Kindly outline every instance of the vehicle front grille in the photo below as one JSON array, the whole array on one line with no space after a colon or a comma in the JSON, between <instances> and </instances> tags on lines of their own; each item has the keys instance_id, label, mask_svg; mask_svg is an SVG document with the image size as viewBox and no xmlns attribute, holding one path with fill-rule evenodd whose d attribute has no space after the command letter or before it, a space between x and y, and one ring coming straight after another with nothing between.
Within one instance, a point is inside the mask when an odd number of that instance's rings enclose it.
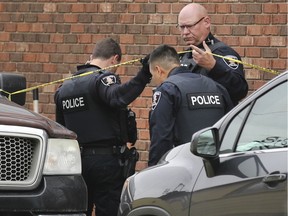
<instances>
[{"instance_id":1,"label":"vehicle front grille","mask_svg":"<svg viewBox=\"0 0 288 216\"><path fill-rule=\"evenodd\" d=\"M42 169L44 164L45 154L47 139L47 135L44 130L34 128L19 126L0 125L0 190L29 190L36 187L40 183L42 175Z\"/></svg>"},{"instance_id":2,"label":"vehicle front grille","mask_svg":"<svg viewBox=\"0 0 288 216\"><path fill-rule=\"evenodd\" d=\"M25 181L29 177L29 173L31 169L31 166L33 158L35 146L37 144L37 140L23 137L4 136L0 136L0 171L1 175L0 177L0 181Z\"/></svg>"}]
</instances>

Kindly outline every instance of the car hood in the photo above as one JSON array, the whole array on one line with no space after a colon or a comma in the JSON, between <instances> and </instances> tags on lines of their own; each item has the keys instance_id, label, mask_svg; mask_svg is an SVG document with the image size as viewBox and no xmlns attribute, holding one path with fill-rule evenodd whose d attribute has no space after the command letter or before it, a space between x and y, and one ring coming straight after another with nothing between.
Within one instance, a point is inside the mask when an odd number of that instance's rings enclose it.
<instances>
[{"instance_id":1,"label":"car hood","mask_svg":"<svg viewBox=\"0 0 288 216\"><path fill-rule=\"evenodd\" d=\"M41 115L31 111L15 103L10 101L5 98L0 96L0 124L7 125L20 126L31 127L45 130L48 133L49 137L56 138L67 138L76 139L77 137L75 133L71 131L59 124Z\"/></svg>"},{"instance_id":2,"label":"car hood","mask_svg":"<svg viewBox=\"0 0 288 216\"><path fill-rule=\"evenodd\" d=\"M172 149L169 153L164 156L160 162L156 165L145 169L141 171L134 175L131 179L130 190L132 193L134 199L138 199L150 197L151 198L159 198L167 195L168 197L172 194L182 192L179 194L190 194L192 190L194 184L203 166L203 163L201 158L194 155L190 152L190 143L187 143Z\"/></svg>"}]
</instances>

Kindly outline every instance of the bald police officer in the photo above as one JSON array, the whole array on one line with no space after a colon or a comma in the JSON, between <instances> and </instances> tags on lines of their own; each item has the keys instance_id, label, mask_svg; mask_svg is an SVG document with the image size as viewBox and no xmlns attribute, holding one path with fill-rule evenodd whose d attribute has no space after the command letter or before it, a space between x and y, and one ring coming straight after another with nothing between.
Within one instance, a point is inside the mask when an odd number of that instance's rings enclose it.
<instances>
[{"instance_id":1,"label":"bald police officer","mask_svg":"<svg viewBox=\"0 0 288 216\"><path fill-rule=\"evenodd\" d=\"M245 79L243 65L230 59L234 59L238 61L242 59L237 52L233 49L213 36L210 31L211 25L211 20L206 10L202 5L195 3L190 3L181 10L178 17L178 28L182 38L189 47L190 52L185 53L180 57L181 61L181 65L186 66L193 72L203 74L218 82L226 88L234 104L235 105L248 94L248 85ZM208 53L214 53L227 58L215 57Z\"/></svg>"},{"instance_id":2,"label":"bald police officer","mask_svg":"<svg viewBox=\"0 0 288 216\"><path fill-rule=\"evenodd\" d=\"M116 67L110 67L119 63L122 55L119 44L111 38L106 38L96 43L91 59L87 64L77 67L78 71L74 74L75 78L65 81L55 94L56 112L56 121L77 133L77 138L82 150L82 173L88 188L88 210L87 215L91 215L93 204L96 204L96 216L116 216L117 214L121 191L125 179L122 174L121 166L119 162L119 156L120 148L128 142L127 115L127 105L137 98L143 90L151 78L148 64L144 64L138 74L127 83L121 84L119 77L115 75ZM109 71L100 69L109 67Z\"/></svg>"},{"instance_id":3,"label":"bald police officer","mask_svg":"<svg viewBox=\"0 0 288 216\"><path fill-rule=\"evenodd\" d=\"M186 67L180 66L179 57L175 49L167 45L161 45L150 54L149 64L151 73L153 74L152 83L158 85L153 95L152 106L149 120L151 144L150 145L148 166L155 165L164 154L173 147L190 141L194 132L206 127L211 126L233 107L233 105L227 90L221 85L209 78L202 75L193 73Z\"/></svg>"}]
</instances>

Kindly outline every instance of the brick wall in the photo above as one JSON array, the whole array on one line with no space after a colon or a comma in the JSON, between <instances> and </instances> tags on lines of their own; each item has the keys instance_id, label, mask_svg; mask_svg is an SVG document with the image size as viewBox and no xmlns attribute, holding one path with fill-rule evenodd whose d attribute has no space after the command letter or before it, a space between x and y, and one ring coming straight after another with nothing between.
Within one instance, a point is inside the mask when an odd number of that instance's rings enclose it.
<instances>
[{"instance_id":1,"label":"brick wall","mask_svg":"<svg viewBox=\"0 0 288 216\"><path fill-rule=\"evenodd\" d=\"M181 8L192 0L76 0L29 0L25 1L15 0L1 0L0 5L0 71L18 73L25 75L29 87L38 85L71 76L74 71L76 65L86 62L96 41L107 36L111 36L119 41L124 53L123 62L141 57L148 53L160 44L166 44L173 45L179 52L184 48L184 44L179 35L179 31L175 28L177 21L177 15ZM285 0L210 0L197 0L206 6L211 15L213 26L212 31L217 37L233 47L239 52L245 62L254 64L281 72L287 70L287 4ZM136 146L141 152L141 160L137 165L139 170L146 167L147 149L149 145L148 116L153 86L148 86L137 100L131 104L137 115L139 138ZM39 89L40 95L40 103L39 112L54 120L54 112L53 93L59 84L53 84ZM245 66L246 70L246 77L249 83L250 93L275 76L271 74ZM136 73L141 64L137 64L121 66L118 71L124 83ZM32 94L28 92L26 106L32 110Z\"/></svg>"}]
</instances>

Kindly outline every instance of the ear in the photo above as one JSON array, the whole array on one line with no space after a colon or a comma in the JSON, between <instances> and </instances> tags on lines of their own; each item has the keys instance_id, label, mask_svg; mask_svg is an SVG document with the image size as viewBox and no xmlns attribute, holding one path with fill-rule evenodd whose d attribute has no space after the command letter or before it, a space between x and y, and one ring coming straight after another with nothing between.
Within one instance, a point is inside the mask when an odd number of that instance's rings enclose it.
<instances>
[{"instance_id":1,"label":"ear","mask_svg":"<svg viewBox=\"0 0 288 216\"><path fill-rule=\"evenodd\" d=\"M204 21L204 23L206 27L210 27L211 23L211 20L209 16L206 16L203 21Z\"/></svg>"},{"instance_id":2,"label":"ear","mask_svg":"<svg viewBox=\"0 0 288 216\"><path fill-rule=\"evenodd\" d=\"M155 68L157 75L160 77L162 73L162 68L158 65L156 65Z\"/></svg>"},{"instance_id":3,"label":"ear","mask_svg":"<svg viewBox=\"0 0 288 216\"><path fill-rule=\"evenodd\" d=\"M119 64L120 63L119 59L119 55L115 54L117 55L115 55L111 57L112 59L112 64L114 65L115 64Z\"/></svg>"}]
</instances>

